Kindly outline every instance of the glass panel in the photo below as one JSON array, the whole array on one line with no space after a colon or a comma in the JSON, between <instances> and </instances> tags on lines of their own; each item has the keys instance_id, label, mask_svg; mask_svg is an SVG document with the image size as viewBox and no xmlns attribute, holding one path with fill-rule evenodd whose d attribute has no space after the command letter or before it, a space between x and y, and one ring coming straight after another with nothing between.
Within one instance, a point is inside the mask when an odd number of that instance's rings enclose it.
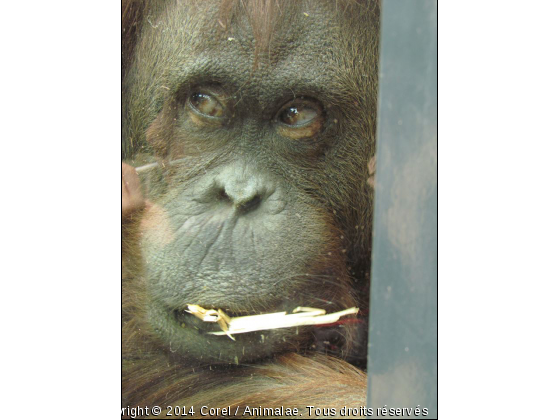
<instances>
[{"instance_id":1,"label":"glass panel","mask_svg":"<svg viewBox=\"0 0 560 420\"><path fill-rule=\"evenodd\" d=\"M437 129L436 66L437 62L436 13L436 1L403 0L383 3L381 41L378 139L376 158L376 185L371 298L368 407L375 409L374 417L394 415L437 418L437 200Z\"/></svg>"},{"instance_id":2,"label":"glass panel","mask_svg":"<svg viewBox=\"0 0 560 420\"><path fill-rule=\"evenodd\" d=\"M123 384L123 415L143 415L159 406L163 416L247 415L246 406L256 418L272 414L305 416L340 415L344 407L359 410L365 406L366 384L367 323L373 204L372 184L376 102L378 6L375 2L250 1L206 2L123 2Z\"/></svg>"}]
</instances>

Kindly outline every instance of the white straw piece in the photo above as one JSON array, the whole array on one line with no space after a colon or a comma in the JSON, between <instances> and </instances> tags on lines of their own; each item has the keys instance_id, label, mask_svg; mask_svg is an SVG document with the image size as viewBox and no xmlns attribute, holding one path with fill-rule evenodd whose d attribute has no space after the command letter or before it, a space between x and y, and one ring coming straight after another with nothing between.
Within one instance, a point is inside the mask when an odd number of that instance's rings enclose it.
<instances>
[{"instance_id":1,"label":"white straw piece","mask_svg":"<svg viewBox=\"0 0 560 420\"><path fill-rule=\"evenodd\" d=\"M169 161L160 161L147 164L137 167L135 167L135 169L138 174L149 171L150 170L159 166L163 168L167 166L171 166L185 161L185 158L180 158L182 159L177 159Z\"/></svg>"},{"instance_id":2,"label":"white straw piece","mask_svg":"<svg viewBox=\"0 0 560 420\"><path fill-rule=\"evenodd\" d=\"M228 317L223 311L207 310L197 305L188 305L187 313L191 313L206 322L211 322L218 323L223 331L211 332L207 334L218 335L227 335L233 339L232 334L238 334L264 330L314 325L330 324L336 322L344 316L358 313L359 309L355 307L329 314L323 309L304 307L297 307L291 315L284 312L237 317Z\"/></svg>"},{"instance_id":3,"label":"white straw piece","mask_svg":"<svg viewBox=\"0 0 560 420\"><path fill-rule=\"evenodd\" d=\"M153 163L152 163L137 167L135 169L137 173L141 173L149 170L158 166L160 164L157 162Z\"/></svg>"}]
</instances>

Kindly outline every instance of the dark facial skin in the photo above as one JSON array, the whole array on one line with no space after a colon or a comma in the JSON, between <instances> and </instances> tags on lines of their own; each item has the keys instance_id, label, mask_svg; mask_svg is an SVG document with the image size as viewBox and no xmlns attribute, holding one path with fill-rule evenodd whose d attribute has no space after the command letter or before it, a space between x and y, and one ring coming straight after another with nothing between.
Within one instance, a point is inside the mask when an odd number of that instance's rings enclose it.
<instances>
[{"instance_id":1,"label":"dark facial skin","mask_svg":"<svg viewBox=\"0 0 560 420\"><path fill-rule=\"evenodd\" d=\"M243 7L234 9L227 23L215 2L171 2L150 10L136 46L135 59L124 81L124 122L125 156L132 157L136 152L152 153L162 164L142 175L149 203L143 211L139 246L145 272L138 286L139 323L154 344L169 352L171 357L203 363L233 363L248 362L310 346L316 333L314 327L291 328L236 335L236 340L206 334L220 329L183 312L188 303L223 310L231 316L249 315L292 310L299 306L317 307L332 312L359 305L352 287L365 282L369 264L372 207L367 165L374 148L376 38L371 15L362 5L342 10L333 2L285 2L266 47L261 52L255 45L254 29ZM351 328L339 329L351 340Z\"/></svg>"}]
</instances>

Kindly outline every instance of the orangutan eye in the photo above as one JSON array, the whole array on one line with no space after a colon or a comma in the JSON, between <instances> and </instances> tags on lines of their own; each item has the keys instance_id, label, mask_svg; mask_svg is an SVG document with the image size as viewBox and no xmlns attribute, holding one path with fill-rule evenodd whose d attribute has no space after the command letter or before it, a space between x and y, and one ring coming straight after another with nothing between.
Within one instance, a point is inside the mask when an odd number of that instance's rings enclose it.
<instances>
[{"instance_id":1,"label":"orangutan eye","mask_svg":"<svg viewBox=\"0 0 560 420\"><path fill-rule=\"evenodd\" d=\"M280 134L295 140L306 138L311 138L317 135L322 129L324 120L323 109L319 103L308 99L298 99L300 100L292 101L283 107L278 114L276 120L278 123L277 128Z\"/></svg>"},{"instance_id":2,"label":"orangutan eye","mask_svg":"<svg viewBox=\"0 0 560 420\"><path fill-rule=\"evenodd\" d=\"M289 106L282 111L279 116L279 120L285 124L292 126L300 126L305 125L311 122L317 118L321 114L318 108L314 106L309 106L305 104L295 105Z\"/></svg>"},{"instance_id":3,"label":"orangutan eye","mask_svg":"<svg viewBox=\"0 0 560 420\"><path fill-rule=\"evenodd\" d=\"M208 93L196 92L189 97L189 102L192 108L199 113L205 116L219 118L223 116L225 112L225 108L216 97Z\"/></svg>"}]
</instances>

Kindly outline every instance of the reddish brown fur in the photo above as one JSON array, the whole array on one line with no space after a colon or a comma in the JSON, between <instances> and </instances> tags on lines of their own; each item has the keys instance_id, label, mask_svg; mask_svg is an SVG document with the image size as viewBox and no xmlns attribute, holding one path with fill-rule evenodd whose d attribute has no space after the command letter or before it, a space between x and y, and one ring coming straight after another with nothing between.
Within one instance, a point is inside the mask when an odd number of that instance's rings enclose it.
<instances>
[{"instance_id":1,"label":"reddish brown fur","mask_svg":"<svg viewBox=\"0 0 560 420\"><path fill-rule=\"evenodd\" d=\"M138 38L140 29L140 24L142 20L145 6L145 2L140 0L123 0L121 4L121 26L122 24L121 45L122 61L121 65L123 79L126 67L127 68L130 63L131 58L134 51L135 43Z\"/></svg>"},{"instance_id":2,"label":"reddish brown fur","mask_svg":"<svg viewBox=\"0 0 560 420\"><path fill-rule=\"evenodd\" d=\"M280 356L275 360L257 366L222 369L196 368L169 364L165 358L154 358L149 362L143 363L143 367L123 379L123 395L134 394L139 400L126 402L132 406L137 403L141 406L194 406L197 413L202 406L215 407L232 407L232 413L238 406L240 415L245 407L290 408L298 407L303 418L309 418L306 406L311 405L324 408L336 408L338 413L342 407L359 407L365 404L366 375L361 371L341 360L326 356L316 355L307 357L293 353ZM238 415L231 418L261 418L258 416L244 416ZM163 412L160 418L167 418Z\"/></svg>"}]
</instances>

